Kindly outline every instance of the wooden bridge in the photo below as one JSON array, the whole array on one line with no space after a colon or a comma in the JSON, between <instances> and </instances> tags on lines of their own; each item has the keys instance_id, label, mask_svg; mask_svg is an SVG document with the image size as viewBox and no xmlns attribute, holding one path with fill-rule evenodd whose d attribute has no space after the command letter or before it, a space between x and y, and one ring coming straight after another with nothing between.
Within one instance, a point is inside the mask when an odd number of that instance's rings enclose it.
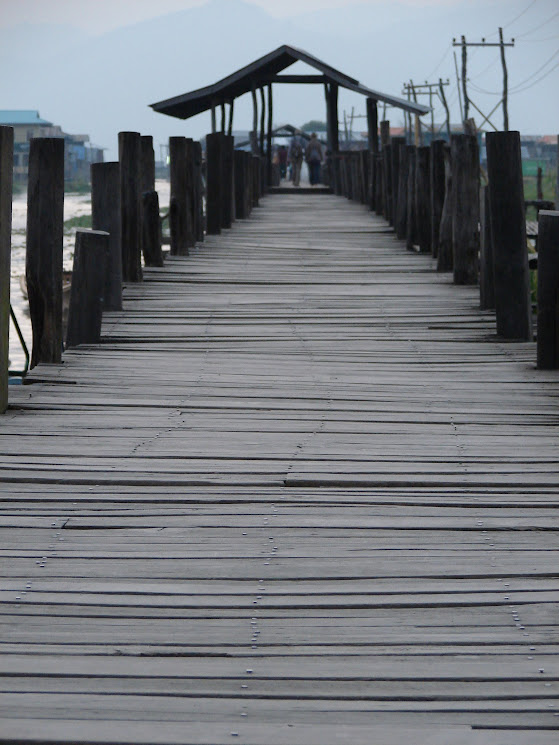
<instances>
[{"instance_id":1,"label":"wooden bridge","mask_svg":"<svg viewBox=\"0 0 559 745\"><path fill-rule=\"evenodd\" d=\"M0 743L34 743L318 745L335 744L552 745L559 729L558 410L559 372L535 369L535 344L496 337L494 312L480 311L478 288L453 285L449 273L436 273L431 255L410 253L380 216L335 195L266 196L249 219L144 273L144 282L124 286L124 310L104 315L101 343L67 350L61 365L38 364L25 386L10 388L10 408L1 420L2 610Z\"/></svg>"}]
</instances>

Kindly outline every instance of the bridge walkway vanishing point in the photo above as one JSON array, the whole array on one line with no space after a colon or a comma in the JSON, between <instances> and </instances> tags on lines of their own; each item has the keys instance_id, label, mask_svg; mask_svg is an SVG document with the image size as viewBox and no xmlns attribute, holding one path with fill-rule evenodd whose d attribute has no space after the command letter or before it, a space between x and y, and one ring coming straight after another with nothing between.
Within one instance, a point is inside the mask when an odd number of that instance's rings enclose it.
<instances>
[{"instance_id":1,"label":"bridge walkway vanishing point","mask_svg":"<svg viewBox=\"0 0 559 745\"><path fill-rule=\"evenodd\" d=\"M558 742L559 710L558 392L558 372L536 370L534 344L502 342L494 336L494 315L478 311L478 288L453 286L449 275L435 273L431 257L409 253L382 221L360 206L334 196L279 195L267 197L249 220L199 246L189 257L169 258L164 268L146 270L146 281L125 287L125 311L105 317L102 344L67 351L62 366L40 365L31 374L32 385L10 389L11 406L1 423L2 617L0 717L0 742L297 745L423 745L546 745Z\"/></svg>"}]
</instances>

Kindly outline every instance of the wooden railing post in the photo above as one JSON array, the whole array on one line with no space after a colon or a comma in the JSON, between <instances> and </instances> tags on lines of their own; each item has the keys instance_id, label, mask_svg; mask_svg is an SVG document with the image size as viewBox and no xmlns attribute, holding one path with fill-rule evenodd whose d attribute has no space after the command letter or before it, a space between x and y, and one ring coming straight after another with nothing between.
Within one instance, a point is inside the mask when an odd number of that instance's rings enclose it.
<instances>
[{"instance_id":1,"label":"wooden railing post","mask_svg":"<svg viewBox=\"0 0 559 745\"><path fill-rule=\"evenodd\" d=\"M30 368L41 362L60 363L63 343L62 316L63 219L64 189L64 140L60 138L39 138L30 140L28 186L26 277L33 336L33 343Z\"/></svg>"},{"instance_id":2,"label":"wooden railing post","mask_svg":"<svg viewBox=\"0 0 559 745\"><path fill-rule=\"evenodd\" d=\"M420 251L426 253L431 251L431 205L430 182L430 146L421 146L416 149L416 181L415 196L416 202L415 206L417 237Z\"/></svg>"},{"instance_id":3,"label":"wooden railing post","mask_svg":"<svg viewBox=\"0 0 559 745\"><path fill-rule=\"evenodd\" d=\"M188 194L188 160L187 139L181 136L169 137L170 177L170 254L174 256L185 256L189 254L189 232L187 206Z\"/></svg>"},{"instance_id":4,"label":"wooden railing post","mask_svg":"<svg viewBox=\"0 0 559 745\"><path fill-rule=\"evenodd\" d=\"M12 127L0 126L0 414L4 413L8 405L8 388L10 301L11 249L11 239L13 172L13 152L14 132Z\"/></svg>"},{"instance_id":5,"label":"wooden railing post","mask_svg":"<svg viewBox=\"0 0 559 745\"><path fill-rule=\"evenodd\" d=\"M444 154L445 140L434 140L431 142L430 165L431 212L431 248L433 257L438 258L440 235L440 226L444 201L445 191L445 173Z\"/></svg>"},{"instance_id":6,"label":"wooden railing post","mask_svg":"<svg viewBox=\"0 0 559 745\"><path fill-rule=\"evenodd\" d=\"M495 309L494 267L494 262L489 201L489 191L487 186L484 186L481 191L480 206L480 308L483 310Z\"/></svg>"},{"instance_id":7,"label":"wooden railing post","mask_svg":"<svg viewBox=\"0 0 559 745\"><path fill-rule=\"evenodd\" d=\"M408 190L407 197L406 240L407 250L413 250L417 240L416 203L415 195L416 183L416 146L410 146L408 149L408 176L407 180Z\"/></svg>"},{"instance_id":8,"label":"wooden railing post","mask_svg":"<svg viewBox=\"0 0 559 745\"><path fill-rule=\"evenodd\" d=\"M404 138L398 147L399 152L398 161L399 165L398 184L398 194L396 211L394 225L397 237L400 239L406 239L407 233L407 209L408 187L409 155L409 150L414 146L407 146Z\"/></svg>"},{"instance_id":9,"label":"wooden railing post","mask_svg":"<svg viewBox=\"0 0 559 745\"><path fill-rule=\"evenodd\" d=\"M445 144L443 149L445 180L445 193L439 229L439 241L437 263L437 271L442 272L448 272L453 271L452 227L453 213L453 198L452 165L452 156L450 146Z\"/></svg>"},{"instance_id":10,"label":"wooden railing post","mask_svg":"<svg viewBox=\"0 0 559 745\"><path fill-rule=\"evenodd\" d=\"M92 230L107 232L109 236L109 245L106 266L106 281L103 295L104 299L104 310L115 311L122 309L122 259L121 236L120 181L119 162L105 162L91 165Z\"/></svg>"},{"instance_id":11,"label":"wooden railing post","mask_svg":"<svg viewBox=\"0 0 559 745\"><path fill-rule=\"evenodd\" d=\"M204 211L203 206L202 155L202 147L200 141L193 141L192 147L193 159L194 193L195 230L195 238L196 242L204 242Z\"/></svg>"},{"instance_id":12,"label":"wooden railing post","mask_svg":"<svg viewBox=\"0 0 559 745\"><path fill-rule=\"evenodd\" d=\"M382 152L375 155L375 183L374 181L375 189L375 213L379 216L383 214L384 208L383 204L384 194L384 173Z\"/></svg>"},{"instance_id":13,"label":"wooden railing post","mask_svg":"<svg viewBox=\"0 0 559 745\"><path fill-rule=\"evenodd\" d=\"M230 229L235 218L234 209L234 137L222 134L222 199L223 199L221 212L222 216L221 228L225 229ZM264 157L262 160L263 169L262 188L267 188L267 161Z\"/></svg>"},{"instance_id":14,"label":"wooden railing post","mask_svg":"<svg viewBox=\"0 0 559 745\"><path fill-rule=\"evenodd\" d=\"M261 195L260 190L260 156L252 156L251 167L252 196L252 204L253 208L259 206L259 199Z\"/></svg>"},{"instance_id":15,"label":"wooden railing post","mask_svg":"<svg viewBox=\"0 0 559 745\"><path fill-rule=\"evenodd\" d=\"M163 266L163 257L161 247L161 234L159 212L159 199L155 187L155 158L152 136L141 136L140 141L141 169L141 201L142 227L141 242L145 266Z\"/></svg>"},{"instance_id":16,"label":"wooden railing post","mask_svg":"<svg viewBox=\"0 0 559 745\"><path fill-rule=\"evenodd\" d=\"M221 175L222 173L222 138L220 133L211 133L206 136L207 191L206 199L207 233L210 235L216 235L221 233L222 220L222 212L221 214L223 200L222 193L223 187Z\"/></svg>"},{"instance_id":17,"label":"wooden railing post","mask_svg":"<svg viewBox=\"0 0 559 745\"><path fill-rule=\"evenodd\" d=\"M235 195L235 219L247 219L249 215L248 203L247 178L246 155L245 151L235 149L234 153L235 165L234 169L235 187L234 191Z\"/></svg>"},{"instance_id":18,"label":"wooden railing post","mask_svg":"<svg viewBox=\"0 0 559 745\"><path fill-rule=\"evenodd\" d=\"M539 212L538 225L538 304L537 327L537 366L541 369L559 369L559 211L547 211L543 210Z\"/></svg>"},{"instance_id":19,"label":"wooden railing post","mask_svg":"<svg viewBox=\"0 0 559 745\"><path fill-rule=\"evenodd\" d=\"M136 132L120 132L118 136L119 146L121 209L121 229L123 282L136 282L142 280L141 251L141 154L140 134Z\"/></svg>"},{"instance_id":20,"label":"wooden railing post","mask_svg":"<svg viewBox=\"0 0 559 745\"><path fill-rule=\"evenodd\" d=\"M66 349L81 344L94 344L100 341L107 258L109 251L109 234L103 231L77 229L73 266L71 291L66 342Z\"/></svg>"},{"instance_id":21,"label":"wooden railing post","mask_svg":"<svg viewBox=\"0 0 559 745\"><path fill-rule=\"evenodd\" d=\"M479 150L476 136L467 134L451 135L453 196L453 270L454 284L477 285L479 274L479 173Z\"/></svg>"},{"instance_id":22,"label":"wooden railing post","mask_svg":"<svg viewBox=\"0 0 559 745\"><path fill-rule=\"evenodd\" d=\"M486 141L492 238L494 257L495 303L498 334L504 338L527 340L532 340L531 300L526 235L524 196L519 132L487 132Z\"/></svg>"},{"instance_id":23,"label":"wooden railing post","mask_svg":"<svg viewBox=\"0 0 559 745\"><path fill-rule=\"evenodd\" d=\"M390 142L383 146L382 152L383 164L384 188L383 205L384 203L384 217L391 226L393 223L393 207L392 162L392 146Z\"/></svg>"},{"instance_id":24,"label":"wooden railing post","mask_svg":"<svg viewBox=\"0 0 559 745\"><path fill-rule=\"evenodd\" d=\"M398 219L399 209L398 205L399 199L400 159L402 145L406 145L406 141L405 137L393 137L391 141L391 151L392 159L391 163L392 185L392 224L394 225L395 231Z\"/></svg>"}]
</instances>

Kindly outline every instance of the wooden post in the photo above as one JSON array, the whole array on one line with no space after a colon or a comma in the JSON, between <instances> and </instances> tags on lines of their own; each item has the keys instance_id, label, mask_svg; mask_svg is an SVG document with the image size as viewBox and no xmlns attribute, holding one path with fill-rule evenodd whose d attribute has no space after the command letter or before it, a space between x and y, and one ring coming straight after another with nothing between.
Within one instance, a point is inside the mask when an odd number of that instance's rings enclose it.
<instances>
[{"instance_id":1,"label":"wooden post","mask_svg":"<svg viewBox=\"0 0 559 745\"><path fill-rule=\"evenodd\" d=\"M155 191L155 159L152 136L140 136L140 143L141 171L141 191Z\"/></svg>"},{"instance_id":2,"label":"wooden post","mask_svg":"<svg viewBox=\"0 0 559 745\"><path fill-rule=\"evenodd\" d=\"M207 167L206 204L207 234L212 235L220 234L222 222L221 206L223 201L222 192L222 136L218 133L206 135L206 161Z\"/></svg>"},{"instance_id":3,"label":"wooden post","mask_svg":"<svg viewBox=\"0 0 559 745\"><path fill-rule=\"evenodd\" d=\"M170 255L189 255L189 238L187 208L188 190L188 183L187 164L188 158L186 137L169 137L170 170ZM220 137L217 133L211 137Z\"/></svg>"},{"instance_id":4,"label":"wooden post","mask_svg":"<svg viewBox=\"0 0 559 745\"><path fill-rule=\"evenodd\" d=\"M264 91L264 87L260 87L260 104L261 102L260 111L260 121L259 144L259 153L262 158L264 155L265 130L266 114L266 103Z\"/></svg>"},{"instance_id":5,"label":"wooden post","mask_svg":"<svg viewBox=\"0 0 559 745\"><path fill-rule=\"evenodd\" d=\"M222 134L225 134L226 121L226 117L225 102L221 100L220 104L221 118L221 126L220 130Z\"/></svg>"},{"instance_id":6,"label":"wooden post","mask_svg":"<svg viewBox=\"0 0 559 745\"><path fill-rule=\"evenodd\" d=\"M194 178L194 141L190 138L186 138L186 234L187 246L190 248L194 247L196 242L195 187Z\"/></svg>"},{"instance_id":7,"label":"wooden post","mask_svg":"<svg viewBox=\"0 0 559 745\"><path fill-rule=\"evenodd\" d=\"M431 214L431 247L433 258L438 258L439 246L440 226L445 194L445 173L444 154L445 140L434 140L431 142L430 165Z\"/></svg>"},{"instance_id":8,"label":"wooden post","mask_svg":"<svg viewBox=\"0 0 559 745\"><path fill-rule=\"evenodd\" d=\"M145 266L163 266L163 258L161 248L161 235L159 213L159 202L158 195L155 189L155 159L152 136L141 136L140 140L141 158L141 181L142 231L141 242Z\"/></svg>"},{"instance_id":9,"label":"wooden post","mask_svg":"<svg viewBox=\"0 0 559 745\"><path fill-rule=\"evenodd\" d=\"M478 283L479 271L479 249L480 245L479 228L479 155L476 135L458 134L451 137L452 164L452 178L454 194L453 203L453 275L454 283L472 285Z\"/></svg>"},{"instance_id":10,"label":"wooden post","mask_svg":"<svg viewBox=\"0 0 559 745\"><path fill-rule=\"evenodd\" d=\"M398 210L399 186L400 169L399 166L401 150L401 145L406 143L405 137L393 137L391 141L391 166L392 188L392 223L395 227L396 221L396 217Z\"/></svg>"},{"instance_id":11,"label":"wooden post","mask_svg":"<svg viewBox=\"0 0 559 745\"><path fill-rule=\"evenodd\" d=\"M234 154L235 166L234 170L235 184L234 192L235 194L235 215L236 219L245 219L248 217L247 212L247 207L245 198L246 188L245 151L235 149Z\"/></svg>"},{"instance_id":12,"label":"wooden post","mask_svg":"<svg viewBox=\"0 0 559 745\"><path fill-rule=\"evenodd\" d=\"M495 308L494 269L494 263L489 200L489 191L487 186L482 187L480 203L480 309L486 310Z\"/></svg>"},{"instance_id":13,"label":"wooden post","mask_svg":"<svg viewBox=\"0 0 559 745\"><path fill-rule=\"evenodd\" d=\"M408 149L408 175L407 182L408 186L407 201L407 213L406 226L407 230L406 237L406 245L408 250L414 250L414 246L417 242L416 209L415 188L416 190L416 146L410 146Z\"/></svg>"},{"instance_id":14,"label":"wooden post","mask_svg":"<svg viewBox=\"0 0 559 745\"><path fill-rule=\"evenodd\" d=\"M378 128L378 109L376 99L366 98L366 106L368 130L369 160L369 205L372 211L375 209L376 190L376 184L377 174L376 170L377 164L377 156L379 151Z\"/></svg>"},{"instance_id":15,"label":"wooden post","mask_svg":"<svg viewBox=\"0 0 559 745\"><path fill-rule=\"evenodd\" d=\"M104 310L113 311L122 310L122 260L121 237L120 182L120 171L118 161L91 164L92 229L98 231L103 231L109 233L109 245L106 266L106 279L103 295L104 301L103 306Z\"/></svg>"},{"instance_id":16,"label":"wooden post","mask_svg":"<svg viewBox=\"0 0 559 745\"><path fill-rule=\"evenodd\" d=\"M422 253L431 252L431 205L430 182L430 146L421 146L416 149L416 184L415 195L416 203L415 208L418 243Z\"/></svg>"},{"instance_id":17,"label":"wooden post","mask_svg":"<svg viewBox=\"0 0 559 745\"><path fill-rule=\"evenodd\" d=\"M532 327L530 289L526 236L524 199L519 132L487 132L486 139L491 223L493 240L495 285L495 300L497 323L497 333L505 338L532 340Z\"/></svg>"},{"instance_id":18,"label":"wooden post","mask_svg":"<svg viewBox=\"0 0 559 745\"><path fill-rule=\"evenodd\" d=\"M259 199L261 194L260 169L261 169L259 156L252 156L251 167L252 198L252 207L259 207Z\"/></svg>"},{"instance_id":19,"label":"wooden post","mask_svg":"<svg viewBox=\"0 0 559 745\"><path fill-rule=\"evenodd\" d=\"M383 185L384 181L383 170L383 160L382 153L379 152L374 158L375 162L375 212L378 216L383 214Z\"/></svg>"},{"instance_id":20,"label":"wooden post","mask_svg":"<svg viewBox=\"0 0 559 745\"><path fill-rule=\"evenodd\" d=\"M400 239L406 239L407 233L407 209L408 187L409 157L410 148L414 146L408 146L405 142L405 137L402 142L398 145L399 155L398 198L394 224L397 237Z\"/></svg>"},{"instance_id":21,"label":"wooden post","mask_svg":"<svg viewBox=\"0 0 559 745\"><path fill-rule=\"evenodd\" d=\"M202 147L200 141L193 141L192 147L193 159L194 195L195 219L195 240L202 243L204 239L204 221L203 198L202 165Z\"/></svg>"},{"instance_id":22,"label":"wooden post","mask_svg":"<svg viewBox=\"0 0 559 745\"><path fill-rule=\"evenodd\" d=\"M12 201L13 177L13 152L14 132L12 127L0 126L0 415L6 411L8 404L8 389L10 302L11 245Z\"/></svg>"},{"instance_id":23,"label":"wooden post","mask_svg":"<svg viewBox=\"0 0 559 745\"><path fill-rule=\"evenodd\" d=\"M163 258L161 240L161 229L158 192L154 191L145 191L142 195L143 229L142 243L145 266L162 267L164 263Z\"/></svg>"},{"instance_id":24,"label":"wooden post","mask_svg":"<svg viewBox=\"0 0 559 745\"><path fill-rule=\"evenodd\" d=\"M453 270L452 231L453 201L452 166L450 145L445 145L443 149L445 176L445 194L439 230L439 241L438 252L437 271L442 272L448 272Z\"/></svg>"},{"instance_id":25,"label":"wooden post","mask_svg":"<svg viewBox=\"0 0 559 745\"><path fill-rule=\"evenodd\" d=\"M392 184L391 161L390 138L390 123L387 119L380 122L380 131L382 151L381 150L382 158L383 194L383 215L388 222L392 225Z\"/></svg>"},{"instance_id":26,"label":"wooden post","mask_svg":"<svg viewBox=\"0 0 559 745\"><path fill-rule=\"evenodd\" d=\"M233 133L233 128L234 106L234 99L232 99L229 103L229 115L227 133L231 137Z\"/></svg>"},{"instance_id":27,"label":"wooden post","mask_svg":"<svg viewBox=\"0 0 559 745\"><path fill-rule=\"evenodd\" d=\"M557 135L557 139L556 172L556 191L555 206L559 211L559 135Z\"/></svg>"},{"instance_id":28,"label":"wooden post","mask_svg":"<svg viewBox=\"0 0 559 745\"><path fill-rule=\"evenodd\" d=\"M142 281L141 256L141 177L140 134L136 132L120 132L118 136L119 146L121 209L122 270L123 274L123 281L128 282Z\"/></svg>"},{"instance_id":29,"label":"wooden post","mask_svg":"<svg viewBox=\"0 0 559 745\"><path fill-rule=\"evenodd\" d=\"M221 227L224 229L230 229L235 217L234 212L234 138L223 134L222 139L222 202L221 214L222 218Z\"/></svg>"},{"instance_id":30,"label":"wooden post","mask_svg":"<svg viewBox=\"0 0 559 745\"><path fill-rule=\"evenodd\" d=\"M73 266L71 291L66 342L66 349L81 344L94 344L99 342L101 333L103 298L106 277L106 265L109 248L109 234L103 231L77 229Z\"/></svg>"},{"instance_id":31,"label":"wooden post","mask_svg":"<svg viewBox=\"0 0 559 745\"><path fill-rule=\"evenodd\" d=\"M543 210L539 212L538 225L538 298L537 343L537 366L541 369L559 369L559 211L549 211Z\"/></svg>"},{"instance_id":32,"label":"wooden post","mask_svg":"<svg viewBox=\"0 0 559 745\"><path fill-rule=\"evenodd\" d=\"M63 213L64 191L64 140L60 138L39 138L30 140L28 187L26 274L30 314L33 332L33 344L30 367L34 368L39 362L60 363L63 343L62 320Z\"/></svg>"},{"instance_id":33,"label":"wooden post","mask_svg":"<svg viewBox=\"0 0 559 745\"><path fill-rule=\"evenodd\" d=\"M267 94L268 102L267 111L268 115L266 141L266 158L267 180L267 185L272 186L272 142L273 120L273 107L272 84L267 85Z\"/></svg>"}]
</instances>

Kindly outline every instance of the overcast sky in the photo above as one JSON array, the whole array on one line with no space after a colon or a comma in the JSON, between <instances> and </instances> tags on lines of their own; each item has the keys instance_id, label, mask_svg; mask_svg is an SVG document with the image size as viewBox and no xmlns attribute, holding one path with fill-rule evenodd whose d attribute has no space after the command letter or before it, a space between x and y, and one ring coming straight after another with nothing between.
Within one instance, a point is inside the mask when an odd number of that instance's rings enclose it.
<instances>
[{"instance_id":1,"label":"overcast sky","mask_svg":"<svg viewBox=\"0 0 559 745\"><path fill-rule=\"evenodd\" d=\"M0 28L24 22L45 23L67 23L95 33L99 33L164 14L204 4L206 0L0 0ZM279 17L287 17L304 12L330 8L338 8L347 5L363 4L374 5L376 0L246 0L264 9L272 15ZM414 7L458 4L458 0L398 0L402 4Z\"/></svg>"},{"instance_id":2,"label":"overcast sky","mask_svg":"<svg viewBox=\"0 0 559 745\"><path fill-rule=\"evenodd\" d=\"M88 133L94 143L107 149L106 158L115 158L118 131L131 130L153 135L158 147L175 134L201 138L210 128L209 113L185 121L153 113L148 104L211 84L283 44L298 46L374 89L396 96L405 96L404 83L448 80L446 91L452 123L461 122L460 49L454 49L452 39L464 33L469 41L498 41L498 27L502 25L506 41L515 38L515 47L506 53L509 76L509 118L511 127L527 134L556 134L559 130L559 0L0 0L0 109L33 109L68 132ZM468 49L468 92L477 126L484 126L483 115L489 115L492 126L502 127L501 99L503 78L499 49L495 47ZM274 124L289 122L297 126L311 119L324 119L324 96L320 86L274 86ZM357 130L365 128L364 97L342 90L339 105L341 127L354 112ZM236 102L234 129L249 129L252 124L252 102L246 95ZM444 123L444 107L435 93L432 100L435 122ZM404 124L400 109L380 112L396 126ZM290 72L309 72L297 65Z\"/></svg>"}]
</instances>

